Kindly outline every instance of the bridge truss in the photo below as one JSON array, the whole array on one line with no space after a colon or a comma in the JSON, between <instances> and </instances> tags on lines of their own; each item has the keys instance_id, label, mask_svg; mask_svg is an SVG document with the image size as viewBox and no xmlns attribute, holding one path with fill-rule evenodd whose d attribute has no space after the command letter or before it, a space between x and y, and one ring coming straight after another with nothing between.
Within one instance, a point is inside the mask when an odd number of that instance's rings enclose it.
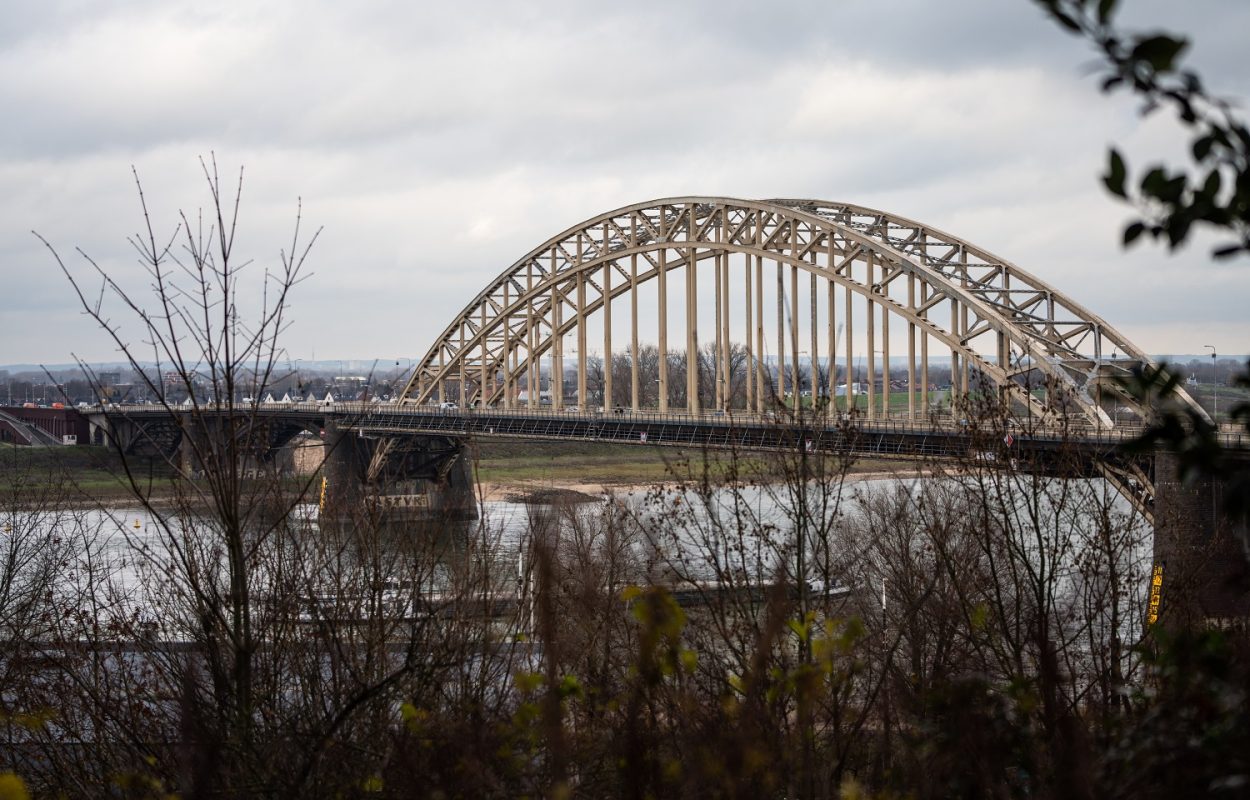
<instances>
[{"instance_id":1,"label":"bridge truss","mask_svg":"<svg viewBox=\"0 0 1250 800\"><path fill-rule=\"evenodd\" d=\"M735 369L745 373L745 410L763 413L780 400L798 409L803 394L816 398L866 394L868 419L895 416L920 421L932 411L930 367L936 357L950 366L952 402L987 384L1039 419L1077 419L1097 429L1114 429L1123 410L1136 422L1148 413L1119 391L1113 379L1149 362L1146 355L1106 322L1063 293L1007 261L942 231L876 210L819 200L782 199L753 201L714 197L683 197L642 203L602 214L553 237L509 267L460 312L416 366L401 395L402 402L534 408L540 404L543 360L547 358L551 406L558 411L565 404L565 351L572 336L576 353L576 396L581 406L608 406L625 391L613 385L612 353L621 352L629 364L628 408L637 412L653 390L656 410L668 412L673 396L685 397L681 411L701 414L700 374L715 374L714 410L724 410L731 402L730 379ZM658 387L644 386L640 374L640 341L658 345ZM684 341L686 390L669 386L672 333ZM600 348L606 362L596 396L588 392L588 354ZM712 364L699 365L701 337L711 343ZM617 329L628 329L628 346L615 350ZM905 391L905 407L891 400L891 386ZM710 277L712 293L698 288ZM612 321L624 311L628 325ZM641 330L640 316L655 327ZM1180 400L1199 408L1186 394Z\"/></svg>"}]
</instances>

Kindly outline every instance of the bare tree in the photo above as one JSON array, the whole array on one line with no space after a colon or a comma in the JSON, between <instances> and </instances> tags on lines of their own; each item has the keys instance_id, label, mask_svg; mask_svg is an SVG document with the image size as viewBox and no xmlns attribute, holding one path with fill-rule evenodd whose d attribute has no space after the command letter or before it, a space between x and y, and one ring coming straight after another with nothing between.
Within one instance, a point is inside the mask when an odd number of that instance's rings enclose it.
<instances>
[{"instance_id":1,"label":"bare tree","mask_svg":"<svg viewBox=\"0 0 1250 800\"><path fill-rule=\"evenodd\" d=\"M406 700L423 706L461 681L461 696L485 704L487 687L509 669L509 656L483 662L483 672L465 686L466 666L490 645L490 628L462 598L482 596L498 569L491 529L485 526L448 537L443 520L408 543L386 524L385 508L342 505L334 517L308 514L315 475L290 480L274 465L272 436L258 399L286 377L280 337L287 325L290 292L300 281L314 236L303 241L298 214L291 243L268 269L235 256L243 177L228 200L212 160L202 163L210 199L207 214L180 214L172 235L159 237L140 185L146 232L130 239L151 280L152 298L136 296L83 254L103 289L93 296L55 253L88 314L116 344L179 429L176 450L152 435L145 441L169 463L168 480L146 477L120 440L114 439L133 496L148 523L141 532L123 528L140 589L118 615L104 604L118 585L104 570L82 587L76 613L54 618L53 643L44 647L56 669L43 678L59 695L58 727L42 733L48 790L87 795L117 774L149 790L231 795L332 796L357 791L387 766L396 707ZM129 311L159 368L154 376L108 309L111 300ZM90 743L95 756L75 765L66 742ZM183 406L157 390L170 379L188 398Z\"/></svg>"},{"instance_id":2,"label":"bare tree","mask_svg":"<svg viewBox=\"0 0 1250 800\"><path fill-rule=\"evenodd\" d=\"M606 388L605 377L605 366L603 358L597 355L586 356L587 393L588 398L578 398L585 410L597 406L605 405L604 393Z\"/></svg>"}]
</instances>

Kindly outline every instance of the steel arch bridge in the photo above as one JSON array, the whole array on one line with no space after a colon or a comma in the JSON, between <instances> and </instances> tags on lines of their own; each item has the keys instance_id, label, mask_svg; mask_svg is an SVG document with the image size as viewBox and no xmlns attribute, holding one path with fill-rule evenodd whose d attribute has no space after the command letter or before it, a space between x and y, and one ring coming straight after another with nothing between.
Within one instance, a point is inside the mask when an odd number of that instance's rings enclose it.
<instances>
[{"instance_id":1,"label":"steel arch bridge","mask_svg":"<svg viewBox=\"0 0 1250 800\"><path fill-rule=\"evenodd\" d=\"M653 387L640 383L639 340L658 344L655 408L665 413L679 397L683 413L704 412L699 383L700 372L714 374L714 411L729 406L732 371L745 372L745 394L735 400L760 414L781 399L798 409L803 393L816 398L867 394L866 416L923 419L931 413L929 368L934 358L949 358L952 404L981 382L992 384L1017 407L1042 419L1075 419L1100 431L1117 427L1122 410L1139 421L1148 411L1118 390L1115 378L1149 362L1148 356L1111 326L1064 293L984 249L921 223L872 209L820 200L779 199L756 201L717 197L680 197L635 204L596 216L551 238L503 271L454 318L414 369L399 398L405 405L455 401L461 406L535 407L540 403L543 359L549 359L550 403L557 411L565 404L565 339L575 337L577 402L589 408L588 354L601 346L605 359L619 351L629 364L628 406L636 412ZM670 386L671 340L673 331L684 339L685 389ZM605 407L626 393L614 384L610 360L599 381L598 401ZM905 383L906 404L891 403L891 387ZM628 346L614 350L615 329L628 329ZM646 317L655 316L653 331L640 330L640 303ZM891 368L904 355L904 377L892 381ZM776 286L765 285L765 265L776 268ZM699 341L711 342L701 367ZM698 283L711 277L711 295ZM1203 413L1190 396L1179 399ZM628 325L613 320L625 310Z\"/></svg>"}]
</instances>

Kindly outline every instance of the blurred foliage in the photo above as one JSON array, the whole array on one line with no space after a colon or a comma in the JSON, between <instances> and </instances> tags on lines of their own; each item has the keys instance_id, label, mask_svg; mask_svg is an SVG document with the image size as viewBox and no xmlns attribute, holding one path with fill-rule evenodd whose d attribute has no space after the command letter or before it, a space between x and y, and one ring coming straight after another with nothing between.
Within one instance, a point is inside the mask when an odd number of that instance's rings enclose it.
<instances>
[{"instance_id":1,"label":"blurred foliage","mask_svg":"<svg viewBox=\"0 0 1250 800\"><path fill-rule=\"evenodd\" d=\"M1132 179L1125 158L1113 147L1109 152L1104 184L1111 193L1135 205L1141 216L1127 225L1122 236L1128 245L1144 234L1167 241L1173 249L1185 241L1196 224L1207 224L1225 237L1212 254L1221 258L1250 251L1250 130L1233 114L1230 102L1210 94L1198 73L1182 65L1182 57L1190 45L1187 39L1169 32L1126 32L1116 25L1117 0L1036 0L1064 29L1093 43L1102 58L1102 90L1131 92L1142 100L1141 113L1146 116L1167 107L1188 131L1192 164L1177 168L1153 163Z\"/></svg>"},{"instance_id":2,"label":"blurred foliage","mask_svg":"<svg viewBox=\"0 0 1250 800\"><path fill-rule=\"evenodd\" d=\"M1115 22L1118 0L1036 0L1062 28L1092 43L1101 56L1103 92L1128 91L1140 98L1143 117L1167 107L1187 132L1190 162L1176 167L1156 163L1133 175L1121 152L1111 147L1103 183L1111 194L1133 205L1140 215L1122 230L1125 247L1146 234L1175 250L1201 223L1221 239L1211 254L1220 259L1250 252L1250 130L1234 113L1230 101L1211 95L1200 76L1181 61L1190 43L1172 32L1125 32ZM1231 635L1218 631L1157 631L1152 646L1144 649L1146 678L1125 694L1129 713L1118 720L1099 754L1100 783L1126 796L1250 797L1250 654L1244 629ZM1165 448L1176 455L1182 480L1210 479L1222 485L1225 514L1243 525L1250 517L1250 459L1229 449L1220 438L1219 422L1178 399L1182 377L1165 366L1144 368L1122 383L1122 389L1156 412L1146 431L1131 447L1140 452ZM1227 417L1235 428L1250 434L1250 402L1235 403ZM1234 387L1250 387L1249 365L1234 380ZM1243 540L1243 553L1250 559L1250 541Z\"/></svg>"},{"instance_id":3,"label":"blurred foliage","mask_svg":"<svg viewBox=\"0 0 1250 800\"><path fill-rule=\"evenodd\" d=\"M1186 241L1197 224L1206 225L1221 238L1211 255L1221 259L1250 252L1250 130L1234 113L1231 101L1212 95L1197 72L1182 63L1190 42L1171 32L1127 32L1116 24L1117 0L1035 0L1063 29L1090 42L1100 54L1104 92L1127 91L1140 98L1142 116L1169 108L1189 136L1190 163L1177 166L1153 163L1132 180L1124 156L1114 148L1109 149L1107 173L1101 179L1110 193L1133 205L1140 215L1123 229L1125 247L1146 233L1174 249ZM1148 368L1122 384L1131 396L1159 411L1137 446L1139 450L1161 445L1177 453L1183 479L1210 477L1224 484L1225 512L1236 521L1250 520L1250 459L1233 457L1219 441L1217 428L1200 412L1173 402L1181 379L1164 369ZM1228 415L1233 424L1250 433L1250 403L1238 403ZM1250 386L1250 364L1235 380L1236 387ZM1250 559L1250 540L1242 543Z\"/></svg>"},{"instance_id":4,"label":"blurred foliage","mask_svg":"<svg viewBox=\"0 0 1250 800\"><path fill-rule=\"evenodd\" d=\"M1109 732L1106 749L1101 753L1099 781L1106 786L1114 786L1123 796L1196 797L1245 797L1250 795L1250 654L1245 636L1232 636L1220 631L1169 631L1156 632L1157 647L1145 649L1145 681L1125 693L1130 711Z\"/></svg>"}]
</instances>

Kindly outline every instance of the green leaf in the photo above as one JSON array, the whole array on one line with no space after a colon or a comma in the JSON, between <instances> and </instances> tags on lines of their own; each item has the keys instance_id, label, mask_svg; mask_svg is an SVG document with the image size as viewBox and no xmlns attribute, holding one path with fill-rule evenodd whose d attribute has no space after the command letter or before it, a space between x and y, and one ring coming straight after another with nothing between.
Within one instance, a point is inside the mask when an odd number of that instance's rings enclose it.
<instances>
[{"instance_id":1,"label":"green leaf","mask_svg":"<svg viewBox=\"0 0 1250 800\"><path fill-rule=\"evenodd\" d=\"M697 670L698 664L698 655L694 650L688 649L682 649L679 653L679 658L680 662L687 673L693 673Z\"/></svg>"},{"instance_id":2,"label":"green leaf","mask_svg":"<svg viewBox=\"0 0 1250 800\"><path fill-rule=\"evenodd\" d=\"M558 690L560 698L576 697L583 697L583 690L579 681L575 675L567 674L562 677Z\"/></svg>"},{"instance_id":3,"label":"green leaf","mask_svg":"<svg viewBox=\"0 0 1250 800\"><path fill-rule=\"evenodd\" d=\"M1053 17L1063 26L1073 32L1080 33L1082 28L1075 19L1057 8L1051 8L1050 10Z\"/></svg>"},{"instance_id":4,"label":"green leaf","mask_svg":"<svg viewBox=\"0 0 1250 800\"><path fill-rule=\"evenodd\" d=\"M29 800L29 794L23 780L13 772L6 771L0 774L0 800Z\"/></svg>"},{"instance_id":5,"label":"green leaf","mask_svg":"<svg viewBox=\"0 0 1250 800\"><path fill-rule=\"evenodd\" d=\"M1104 80L1101 86L1102 92L1107 92L1124 81L1123 76L1115 75Z\"/></svg>"},{"instance_id":6,"label":"green leaf","mask_svg":"<svg viewBox=\"0 0 1250 800\"><path fill-rule=\"evenodd\" d=\"M1127 226L1124 230L1123 235L1123 245L1126 247L1135 241L1145 230L1145 225L1140 221L1136 221Z\"/></svg>"},{"instance_id":7,"label":"green leaf","mask_svg":"<svg viewBox=\"0 0 1250 800\"><path fill-rule=\"evenodd\" d=\"M1097 12L1100 25L1107 25L1114 13L1117 0L1100 0Z\"/></svg>"},{"instance_id":8,"label":"green leaf","mask_svg":"<svg viewBox=\"0 0 1250 800\"><path fill-rule=\"evenodd\" d=\"M985 628L989 618L989 606L984 603L980 603L973 607L970 616L970 626L975 631L979 631Z\"/></svg>"},{"instance_id":9,"label":"green leaf","mask_svg":"<svg viewBox=\"0 0 1250 800\"><path fill-rule=\"evenodd\" d=\"M1188 45L1187 40L1164 35L1158 34L1140 39L1131 51L1130 58L1148 63L1157 72L1166 72L1172 70L1176 59L1185 49Z\"/></svg>"},{"instance_id":10,"label":"green leaf","mask_svg":"<svg viewBox=\"0 0 1250 800\"><path fill-rule=\"evenodd\" d=\"M1215 137L1212 135L1205 135L1193 141L1192 148L1193 156L1195 160L1200 161L1204 160L1209 154L1215 143Z\"/></svg>"},{"instance_id":11,"label":"green leaf","mask_svg":"<svg viewBox=\"0 0 1250 800\"><path fill-rule=\"evenodd\" d=\"M1157 195L1160 199L1167 203L1176 204L1180 204L1187 182L1187 178L1184 174L1174 176L1165 182L1161 190Z\"/></svg>"},{"instance_id":12,"label":"green leaf","mask_svg":"<svg viewBox=\"0 0 1250 800\"><path fill-rule=\"evenodd\" d=\"M1115 148L1110 148L1108 172L1103 178L1105 184L1108 190L1113 194L1120 197L1126 197L1124 185L1127 173L1125 164L1121 156Z\"/></svg>"},{"instance_id":13,"label":"green leaf","mask_svg":"<svg viewBox=\"0 0 1250 800\"><path fill-rule=\"evenodd\" d=\"M1157 197L1163 190L1167 180L1166 174L1163 168L1159 167L1155 167L1147 172L1140 182L1141 191L1148 196Z\"/></svg>"},{"instance_id":14,"label":"green leaf","mask_svg":"<svg viewBox=\"0 0 1250 800\"><path fill-rule=\"evenodd\" d=\"M1221 185L1222 177L1218 169L1212 169L1209 173L1204 183L1202 194L1208 198L1213 202L1220 191Z\"/></svg>"},{"instance_id":15,"label":"green leaf","mask_svg":"<svg viewBox=\"0 0 1250 800\"><path fill-rule=\"evenodd\" d=\"M514 676L514 682L517 689L522 693L531 693L537 690L544 682L544 677L541 673L533 672L518 671Z\"/></svg>"},{"instance_id":16,"label":"green leaf","mask_svg":"<svg viewBox=\"0 0 1250 800\"><path fill-rule=\"evenodd\" d=\"M790 619L785 622L792 632L802 641L806 642L808 638L808 629L802 620Z\"/></svg>"},{"instance_id":17,"label":"green leaf","mask_svg":"<svg viewBox=\"0 0 1250 800\"><path fill-rule=\"evenodd\" d=\"M1173 218L1167 226L1167 233L1169 241L1169 248L1174 249L1184 241L1188 234L1190 223L1188 219L1180 218Z\"/></svg>"}]
</instances>

